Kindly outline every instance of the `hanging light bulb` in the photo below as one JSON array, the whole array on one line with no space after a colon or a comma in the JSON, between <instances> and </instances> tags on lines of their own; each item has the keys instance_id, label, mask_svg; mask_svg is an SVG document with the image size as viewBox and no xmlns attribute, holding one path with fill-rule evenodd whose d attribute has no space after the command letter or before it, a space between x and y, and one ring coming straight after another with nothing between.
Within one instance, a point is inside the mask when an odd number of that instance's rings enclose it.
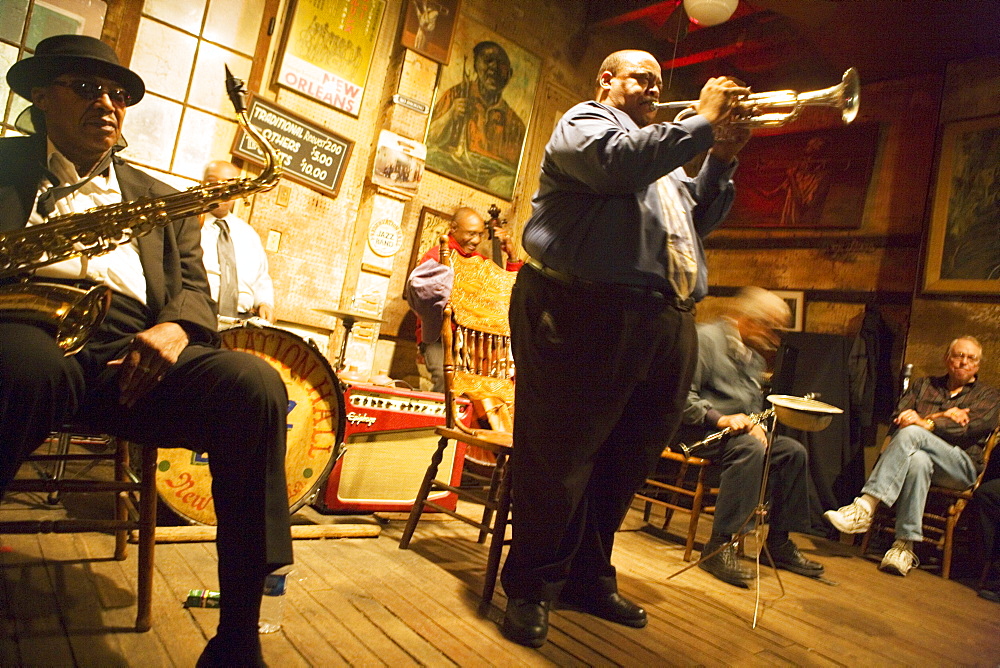
<instances>
[{"instance_id":1,"label":"hanging light bulb","mask_svg":"<svg viewBox=\"0 0 1000 668\"><path fill-rule=\"evenodd\" d=\"M712 26L722 23L729 19L735 11L739 0L683 0L684 9L689 17L698 24L705 27Z\"/></svg>"}]
</instances>

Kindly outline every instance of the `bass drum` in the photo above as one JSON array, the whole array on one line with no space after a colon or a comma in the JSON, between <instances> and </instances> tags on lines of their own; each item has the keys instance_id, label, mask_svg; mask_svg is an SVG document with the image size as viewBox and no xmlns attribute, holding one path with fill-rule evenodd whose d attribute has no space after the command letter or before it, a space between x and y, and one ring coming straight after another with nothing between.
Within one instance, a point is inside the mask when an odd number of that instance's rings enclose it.
<instances>
[{"instance_id":1,"label":"bass drum","mask_svg":"<svg viewBox=\"0 0 1000 668\"><path fill-rule=\"evenodd\" d=\"M280 373L288 392L286 473L290 512L294 512L310 501L329 474L342 449L345 426L345 415L343 389L333 369L312 343L308 343L293 333L276 328L245 325L224 330L220 333L223 348L245 352L263 359ZM156 482L159 495L166 505L183 518L196 524L217 525L212 499L208 456L180 448L160 448Z\"/></svg>"}]
</instances>

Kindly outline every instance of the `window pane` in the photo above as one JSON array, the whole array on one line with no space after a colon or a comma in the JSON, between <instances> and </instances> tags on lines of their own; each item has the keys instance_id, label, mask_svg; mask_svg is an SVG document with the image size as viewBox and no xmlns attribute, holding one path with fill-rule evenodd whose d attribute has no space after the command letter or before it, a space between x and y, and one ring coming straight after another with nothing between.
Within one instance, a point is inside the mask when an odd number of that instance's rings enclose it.
<instances>
[{"instance_id":1,"label":"window pane","mask_svg":"<svg viewBox=\"0 0 1000 668\"><path fill-rule=\"evenodd\" d=\"M201 28L206 0L145 0L143 11L146 15L153 16L181 29L197 35Z\"/></svg>"},{"instance_id":2,"label":"window pane","mask_svg":"<svg viewBox=\"0 0 1000 668\"><path fill-rule=\"evenodd\" d=\"M23 110L30 106L30 101L27 100L15 94L13 97L9 119L10 124L13 124Z\"/></svg>"},{"instance_id":3,"label":"window pane","mask_svg":"<svg viewBox=\"0 0 1000 668\"><path fill-rule=\"evenodd\" d=\"M244 54L252 56L264 11L264 0L211 0L207 19L203 34L203 38L234 48Z\"/></svg>"},{"instance_id":4,"label":"window pane","mask_svg":"<svg viewBox=\"0 0 1000 668\"><path fill-rule=\"evenodd\" d=\"M203 41L199 49L195 70L188 102L205 110L212 111L227 117L233 117L233 107L225 88L225 66L227 65L235 76L246 81L251 70L251 60L229 51Z\"/></svg>"},{"instance_id":5,"label":"window pane","mask_svg":"<svg viewBox=\"0 0 1000 668\"><path fill-rule=\"evenodd\" d=\"M16 62L18 50L15 47L0 43L0 70L5 73ZM5 76L0 76L0 109L5 110L10 90ZM10 121L13 122L13 116Z\"/></svg>"},{"instance_id":6,"label":"window pane","mask_svg":"<svg viewBox=\"0 0 1000 668\"><path fill-rule=\"evenodd\" d=\"M129 66L143 78L147 89L175 100L184 101L198 40L177 30L151 20L143 18L140 24L134 53Z\"/></svg>"},{"instance_id":7,"label":"window pane","mask_svg":"<svg viewBox=\"0 0 1000 668\"><path fill-rule=\"evenodd\" d=\"M28 0L0 0L0 38L15 42L20 42L22 32L26 15L26 11Z\"/></svg>"},{"instance_id":8,"label":"window pane","mask_svg":"<svg viewBox=\"0 0 1000 668\"><path fill-rule=\"evenodd\" d=\"M189 108L186 111L178 142L177 156L171 171L177 174L198 179L202 176L205 164L214 159L230 159L230 152L237 127L235 123Z\"/></svg>"},{"instance_id":9,"label":"window pane","mask_svg":"<svg viewBox=\"0 0 1000 668\"><path fill-rule=\"evenodd\" d=\"M169 170L177 129L180 125L181 105L154 95L146 95L140 103L128 109L123 129L124 136L130 145L122 153L123 158L163 170Z\"/></svg>"},{"instance_id":10,"label":"window pane","mask_svg":"<svg viewBox=\"0 0 1000 668\"><path fill-rule=\"evenodd\" d=\"M100 38L107 4L102 0L46 0L44 3L36 0L32 11L27 40L24 46L33 50L39 41L50 36L60 34L84 34Z\"/></svg>"}]
</instances>

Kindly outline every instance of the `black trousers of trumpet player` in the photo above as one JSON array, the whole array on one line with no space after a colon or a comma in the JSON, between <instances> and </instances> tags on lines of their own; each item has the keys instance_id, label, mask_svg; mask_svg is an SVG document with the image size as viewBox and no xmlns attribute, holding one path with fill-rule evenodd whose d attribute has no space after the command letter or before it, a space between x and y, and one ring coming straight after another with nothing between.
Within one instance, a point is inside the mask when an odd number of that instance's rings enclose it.
<instances>
[{"instance_id":1,"label":"black trousers of trumpet player","mask_svg":"<svg viewBox=\"0 0 1000 668\"><path fill-rule=\"evenodd\" d=\"M752 515L760 499L760 489L766 452L763 444L751 434L740 434L730 437L726 437L697 449L693 454L710 460L721 467L719 490L713 522L713 534L731 534L752 530L754 526ZM769 501L767 520L772 530L787 532L806 532L810 530L808 496L809 475L807 454L803 445L794 439L781 435L773 437L768 489L765 501ZM708 435L703 429L684 426L678 438L683 442L694 443Z\"/></svg>"},{"instance_id":2,"label":"black trousers of trumpet player","mask_svg":"<svg viewBox=\"0 0 1000 668\"><path fill-rule=\"evenodd\" d=\"M215 509L219 524L217 538L220 588L227 599L224 615L256 614L265 573L292 561L289 512L284 470L287 393L279 374L264 361L250 354L219 349L207 344L189 344L157 385L129 408L118 403L117 367L106 364L121 355L135 333L155 324L144 304L115 293L109 315L91 341L75 356L65 357L51 336L37 326L0 321L0 494L16 473L21 460L44 441L49 432L70 419L139 443L165 447L184 447L208 453Z\"/></svg>"}]
</instances>

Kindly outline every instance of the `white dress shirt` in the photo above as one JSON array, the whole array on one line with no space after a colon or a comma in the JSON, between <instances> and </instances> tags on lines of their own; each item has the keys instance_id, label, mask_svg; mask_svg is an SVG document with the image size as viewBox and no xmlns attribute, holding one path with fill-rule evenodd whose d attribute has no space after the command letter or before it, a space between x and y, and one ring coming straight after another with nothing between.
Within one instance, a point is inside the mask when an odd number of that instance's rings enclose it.
<instances>
[{"instance_id":1,"label":"white dress shirt","mask_svg":"<svg viewBox=\"0 0 1000 668\"><path fill-rule=\"evenodd\" d=\"M258 233L248 224L236 215L231 213L223 218L229 226L237 260L238 308L239 313L249 313L261 304L274 305L273 283L269 275L267 257ZM216 217L208 213L202 228L203 261L207 272L212 298L218 301L221 278L217 245L220 228L215 223Z\"/></svg>"},{"instance_id":2,"label":"white dress shirt","mask_svg":"<svg viewBox=\"0 0 1000 668\"><path fill-rule=\"evenodd\" d=\"M113 251L94 257L79 257L66 260L36 270L35 276L68 279L85 279L106 285L116 292L122 293L145 304L147 291L145 278L136 246L132 242L119 246ZM123 202L121 191L112 163L106 175L98 175L83 186L62 199L56 200L52 217L81 212L98 206ZM49 140L47 156L48 169L61 181L58 185L73 184L82 180L74 165ZM37 198L54 185L44 182L36 195L36 203L26 225L37 225L46 222L37 211Z\"/></svg>"}]
</instances>

